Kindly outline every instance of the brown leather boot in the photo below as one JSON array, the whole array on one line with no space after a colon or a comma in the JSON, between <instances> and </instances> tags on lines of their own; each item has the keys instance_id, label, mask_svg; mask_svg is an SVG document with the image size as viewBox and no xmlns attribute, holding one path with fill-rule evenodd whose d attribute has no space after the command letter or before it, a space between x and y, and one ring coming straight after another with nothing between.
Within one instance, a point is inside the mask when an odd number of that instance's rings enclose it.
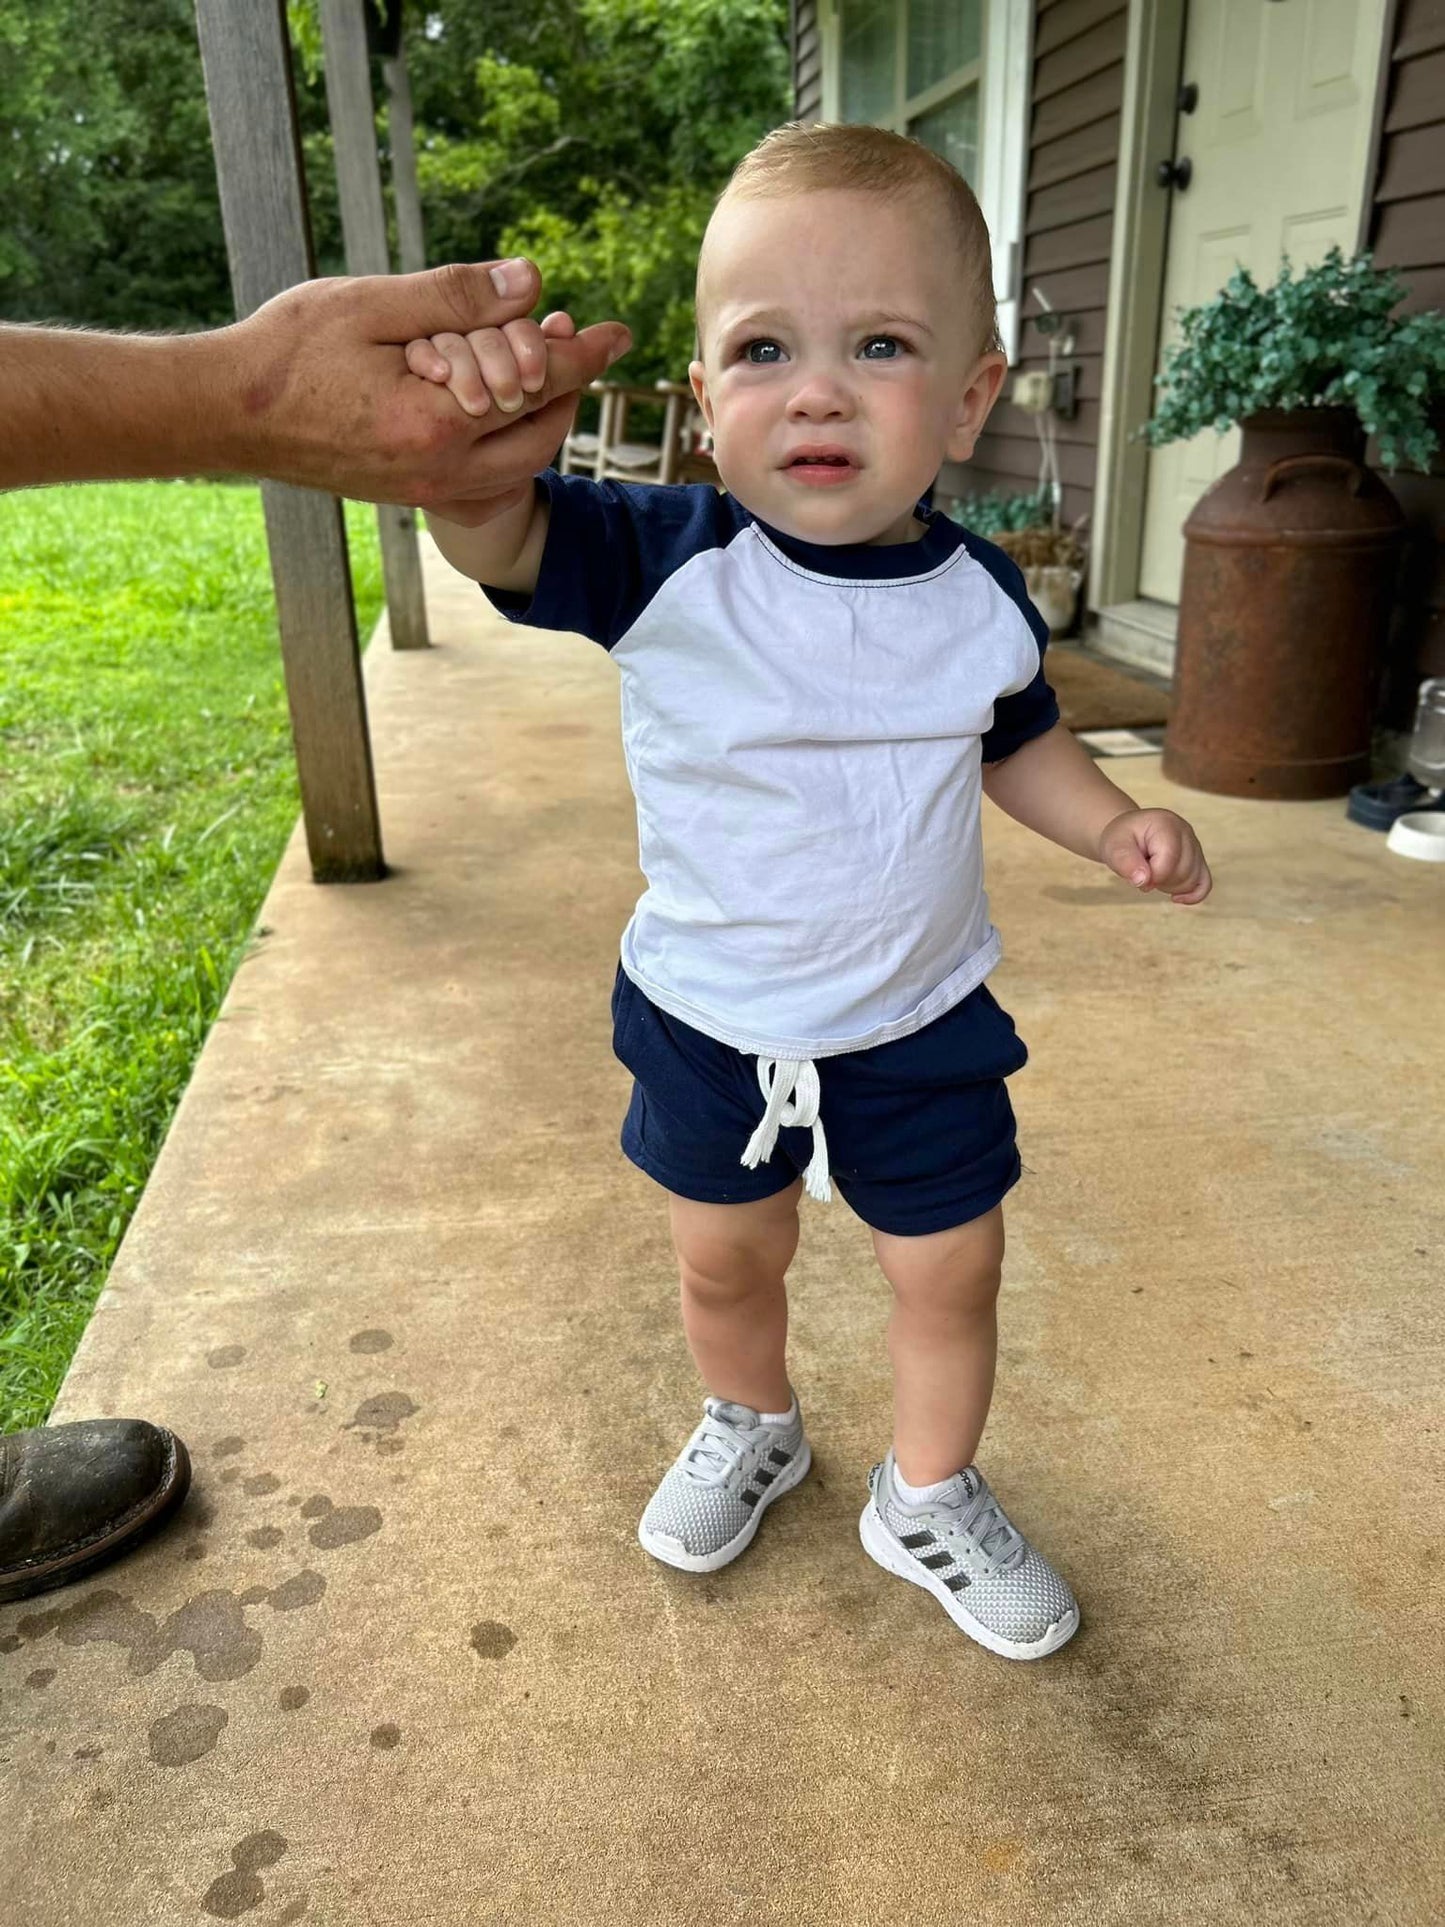
<instances>
[{"instance_id":1,"label":"brown leather boot","mask_svg":"<svg viewBox=\"0 0 1445 1927\"><path fill-rule=\"evenodd\" d=\"M69 1584L131 1549L178 1508L190 1487L191 1469L186 1447L176 1435L140 1419L100 1419L39 1428L0 1436L0 1604Z\"/></svg>"}]
</instances>

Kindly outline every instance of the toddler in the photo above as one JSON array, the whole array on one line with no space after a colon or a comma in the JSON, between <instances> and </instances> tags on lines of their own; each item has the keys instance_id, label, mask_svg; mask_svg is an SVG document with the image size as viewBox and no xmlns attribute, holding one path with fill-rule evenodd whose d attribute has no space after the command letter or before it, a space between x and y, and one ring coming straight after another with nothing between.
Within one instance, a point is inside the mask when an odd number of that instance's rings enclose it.
<instances>
[{"instance_id":1,"label":"toddler","mask_svg":"<svg viewBox=\"0 0 1445 1927\"><path fill-rule=\"evenodd\" d=\"M1170 810L1139 810L1071 738L1041 668L1048 635L1012 559L927 506L942 461L969 459L1007 371L997 338L987 227L962 176L919 143L870 126L788 124L741 161L710 217L697 270L698 357L689 370L725 487L624 485L546 471L479 527L472 504L428 515L439 548L512 621L586 635L609 651L621 674L622 731L647 886L624 933L612 1000L615 1052L635 1078L620 1144L668 1193L686 1336L707 1392L703 1417L645 1509L638 1535L649 1554L687 1572L714 1571L747 1548L767 1507L806 1476L811 1454L785 1364L786 1272L798 1244L800 1192L828 1201L834 1183L865 1223L895 1298L887 1334L895 1384L893 1446L871 1472L860 1537L874 1561L931 1593L965 1634L1006 1658L1042 1658L1073 1635L1080 1615L1067 1582L1014 1528L975 1462L994 1380L1005 1195L1021 1175L1006 1081L1028 1052L985 982L1001 954L982 884L980 793L1047 838L1183 905L1202 902L1212 883L1193 829ZM410 344L412 371L446 384L467 410L515 409L543 384L548 341L574 332L568 315Z\"/></svg>"}]
</instances>

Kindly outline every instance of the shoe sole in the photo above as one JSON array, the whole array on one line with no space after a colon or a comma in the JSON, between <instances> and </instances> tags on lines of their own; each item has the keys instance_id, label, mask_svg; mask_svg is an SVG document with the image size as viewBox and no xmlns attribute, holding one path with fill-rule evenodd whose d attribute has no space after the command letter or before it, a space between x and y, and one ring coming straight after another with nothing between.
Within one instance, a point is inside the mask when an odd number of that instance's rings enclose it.
<instances>
[{"instance_id":1,"label":"shoe sole","mask_svg":"<svg viewBox=\"0 0 1445 1927\"><path fill-rule=\"evenodd\" d=\"M187 1449L180 1437L167 1433L167 1453L160 1481L151 1494L135 1506L101 1538L76 1547L59 1557L27 1568L0 1583L0 1604L5 1604L74 1583L134 1549L165 1523L183 1503L191 1485L192 1469Z\"/></svg>"},{"instance_id":2,"label":"shoe sole","mask_svg":"<svg viewBox=\"0 0 1445 1927\"><path fill-rule=\"evenodd\" d=\"M764 1491L743 1529L731 1540L710 1554L691 1555L680 1549L675 1540L650 1535L642 1524L638 1527L638 1542L651 1556L677 1569L697 1573L711 1572L729 1563L745 1550L756 1534L763 1514L771 1503L799 1484L811 1467L811 1448L805 1438L801 1449L791 1465Z\"/></svg>"},{"instance_id":3,"label":"shoe sole","mask_svg":"<svg viewBox=\"0 0 1445 1927\"><path fill-rule=\"evenodd\" d=\"M894 1538L871 1498L860 1516L860 1539L867 1554L884 1569L932 1593L960 1630L995 1654L1009 1659L1026 1660L1042 1658L1061 1648L1077 1630L1081 1619L1076 1604L1062 1620L1053 1623L1037 1642L1013 1642L989 1628L965 1610L960 1599L935 1574L920 1566Z\"/></svg>"}]
</instances>

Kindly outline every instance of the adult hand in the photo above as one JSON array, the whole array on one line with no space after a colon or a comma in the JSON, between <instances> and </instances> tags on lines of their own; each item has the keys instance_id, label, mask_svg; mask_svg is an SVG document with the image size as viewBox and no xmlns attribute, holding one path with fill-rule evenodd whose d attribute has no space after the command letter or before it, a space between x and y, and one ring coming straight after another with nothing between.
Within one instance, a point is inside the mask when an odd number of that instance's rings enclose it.
<instances>
[{"instance_id":1,"label":"adult hand","mask_svg":"<svg viewBox=\"0 0 1445 1927\"><path fill-rule=\"evenodd\" d=\"M238 359L243 471L367 500L446 508L451 519L463 519L467 503L475 506L479 522L551 460L572 428L581 390L631 347L631 334L621 322L601 322L577 332L550 334L544 382L514 412L471 416L445 391L409 371L404 347L415 337L501 328L528 315L540 295L540 275L532 262L520 260L493 264L458 264L415 275L313 281L286 291L229 331ZM493 272L507 282L505 295L494 286Z\"/></svg>"},{"instance_id":2,"label":"adult hand","mask_svg":"<svg viewBox=\"0 0 1445 1927\"><path fill-rule=\"evenodd\" d=\"M443 501L483 502L517 487L552 459L572 425L581 390L630 346L630 332L619 322L600 322L551 347L545 383L514 416L469 417L445 391L407 370L404 344L420 335L504 325L527 315L540 294L540 277L532 262L459 264L409 276L320 279L290 288L238 324L206 333L152 337L0 324L0 488L54 482L240 473L369 500L428 506ZM493 285L493 267L516 274L505 294Z\"/></svg>"}]
</instances>

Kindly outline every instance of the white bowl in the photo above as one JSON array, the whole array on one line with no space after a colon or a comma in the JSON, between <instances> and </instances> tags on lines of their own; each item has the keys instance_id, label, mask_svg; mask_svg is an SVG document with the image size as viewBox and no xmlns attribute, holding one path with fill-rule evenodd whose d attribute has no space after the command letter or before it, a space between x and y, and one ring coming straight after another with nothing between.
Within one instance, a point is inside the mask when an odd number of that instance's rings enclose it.
<instances>
[{"instance_id":1,"label":"white bowl","mask_svg":"<svg viewBox=\"0 0 1445 1927\"><path fill-rule=\"evenodd\" d=\"M1403 814L1395 820L1388 833L1387 847L1396 853L1428 861L1445 863L1445 808Z\"/></svg>"}]
</instances>

